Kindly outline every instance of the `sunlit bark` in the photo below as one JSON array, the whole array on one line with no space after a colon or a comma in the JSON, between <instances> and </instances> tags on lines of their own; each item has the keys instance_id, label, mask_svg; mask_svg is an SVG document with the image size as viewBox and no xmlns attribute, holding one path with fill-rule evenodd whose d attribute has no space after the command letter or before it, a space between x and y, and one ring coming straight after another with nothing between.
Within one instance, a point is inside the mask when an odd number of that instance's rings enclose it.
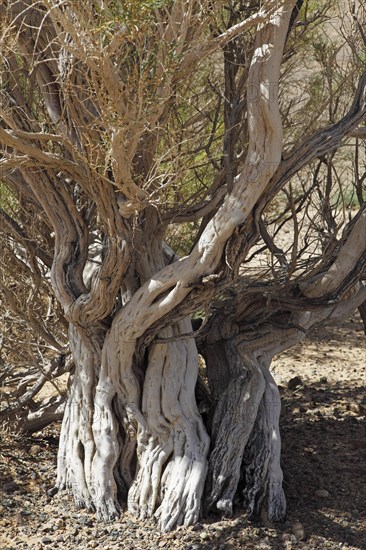
<instances>
[{"instance_id":1,"label":"sunlit bark","mask_svg":"<svg viewBox=\"0 0 366 550\"><path fill-rule=\"evenodd\" d=\"M296 268L273 278L277 308L268 309L271 295L267 272L258 277L263 294L255 286L242 296L239 283L247 274L238 268L247 251L258 241L264 206L296 172L313 159L327 155L358 127L366 115L365 74L360 78L353 102L339 122L304 139L283 154L283 130L279 102L280 69L295 0L266 0L250 16L217 34L212 29L212 3L177 0L148 14L155 23L148 29L148 20L126 21L105 2L45 2L2 2L0 12L5 21L4 36L14 41L5 50L0 129L2 175L16 198L32 208L32 223L47 235L52 258L10 215L1 215L8 240L14 239L28 258L36 255L31 273L40 261L69 326L69 344L74 363L61 428L56 487L71 490L77 506L95 510L99 519L107 521L119 515L124 505L140 519L155 517L163 531L198 522L203 507L231 514L240 489L240 498L250 514L259 514L264 506L271 521L283 520L286 508L280 463L279 392L269 369L273 355L301 340L311 326L350 311L365 301L362 273L365 263L365 209L361 210L337 244L337 255L323 259L295 282L291 278ZM188 96L187 80L202 71L202 62L218 52L249 29L255 36L244 53L237 44L237 55L248 58L246 81L239 86L236 123L248 126L248 139L239 156L233 143L227 157L213 160L211 146L216 140L209 115L201 128L203 105L198 101L195 117L184 113L202 92ZM198 410L195 394L199 370L199 358L189 314L207 307L217 292L223 300L235 277L239 286L234 288L229 315L217 305L200 342L206 359L210 396L205 422ZM179 260L164 242L167 224L197 220L205 217L189 253ZM219 95L216 125L222 113L219 87L207 76L207 88L215 90L204 107L208 111ZM36 322L37 334L60 351L64 349ZM196 172L204 154L210 169L202 176ZM259 302L251 302L255 315L244 308L254 292ZM289 326L283 331L271 320L277 316ZM254 336L248 337L248 324L257 327ZM297 225L296 207L291 203L293 219ZM201 90L199 77L194 85Z\"/></svg>"}]
</instances>

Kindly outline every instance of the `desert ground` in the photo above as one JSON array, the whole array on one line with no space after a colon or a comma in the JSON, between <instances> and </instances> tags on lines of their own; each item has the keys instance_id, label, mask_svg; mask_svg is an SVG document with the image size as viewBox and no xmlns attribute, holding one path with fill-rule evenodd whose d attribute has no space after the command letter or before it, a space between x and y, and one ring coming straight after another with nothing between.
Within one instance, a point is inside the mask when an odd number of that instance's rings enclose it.
<instances>
[{"instance_id":1,"label":"desert ground","mask_svg":"<svg viewBox=\"0 0 366 550\"><path fill-rule=\"evenodd\" d=\"M230 518L215 517L203 518L200 524L188 529L181 528L168 534L161 534L152 523L140 522L126 513L118 520L109 524L98 523L94 515L81 510L76 510L70 497L64 493L49 496L47 492L54 484L59 427L55 425L28 437L2 430L1 437L0 480L0 548L5 549L30 549L51 548L84 550L88 548L137 550L142 549L218 550L249 549L337 549L358 550L366 549L366 447L365 425L366 405L366 342L361 319L357 315L342 323L314 330L308 339L280 356L273 362L273 371L282 393L282 430L284 485L288 506L288 515L285 524L271 526L265 518L255 521L247 518L239 503L234 516Z\"/></svg>"}]
</instances>

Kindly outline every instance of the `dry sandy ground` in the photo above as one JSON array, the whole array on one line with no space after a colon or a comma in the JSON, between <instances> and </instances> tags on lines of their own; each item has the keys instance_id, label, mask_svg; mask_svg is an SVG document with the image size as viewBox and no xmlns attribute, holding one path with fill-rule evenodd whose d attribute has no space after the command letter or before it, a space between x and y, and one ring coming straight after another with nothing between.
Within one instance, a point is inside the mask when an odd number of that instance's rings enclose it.
<instances>
[{"instance_id":1,"label":"dry sandy ground","mask_svg":"<svg viewBox=\"0 0 366 550\"><path fill-rule=\"evenodd\" d=\"M288 518L286 524L275 526L248 521L240 510L230 519L210 518L192 529L181 529L163 536L152 525L137 522L126 513L119 521L106 525L97 523L95 517L82 511L76 511L69 497L63 493L52 498L46 495L54 480L58 430L57 426L30 438L3 437L1 443L0 548L42 548L79 549L96 548L111 550L116 548L133 550L146 549L175 548L184 550L267 549L366 549L366 448L365 425L366 403L366 353L365 338L360 320L356 317L340 325L314 331L308 341L285 353L274 362L273 369L280 386L283 402L281 423L283 443L283 465L288 506Z\"/></svg>"}]
</instances>

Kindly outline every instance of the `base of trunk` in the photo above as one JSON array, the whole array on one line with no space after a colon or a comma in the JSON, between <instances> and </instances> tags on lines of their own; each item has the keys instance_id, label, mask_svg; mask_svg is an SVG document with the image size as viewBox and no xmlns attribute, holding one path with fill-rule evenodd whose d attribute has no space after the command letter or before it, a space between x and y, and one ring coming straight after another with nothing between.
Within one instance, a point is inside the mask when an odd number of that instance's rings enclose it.
<instances>
[{"instance_id":1,"label":"base of trunk","mask_svg":"<svg viewBox=\"0 0 366 550\"><path fill-rule=\"evenodd\" d=\"M197 522L201 511L201 499L206 475L209 440L195 401L195 389L198 373L198 353L193 340L178 340L167 344L153 344L149 351L148 367L144 384L142 410L147 426L139 429L137 454L138 458L138 471L134 482L129 492L128 503L129 510L142 519L153 516L157 519L163 532L180 525L191 525ZM171 329L165 329L161 336L167 338L183 332L190 332L189 320L180 322L177 326Z\"/></svg>"},{"instance_id":2,"label":"base of trunk","mask_svg":"<svg viewBox=\"0 0 366 550\"><path fill-rule=\"evenodd\" d=\"M102 354L91 341L72 331L73 352L75 359L75 371L71 384L61 431L58 464L57 488L71 490L77 506L96 511L98 519L108 521L118 516L121 510L119 499L126 499L129 511L141 519L156 517L163 532L181 525L192 525L198 521L201 510L202 495L206 476L209 439L195 400L195 388L198 375L198 354L194 339L179 340L179 334L190 332L190 321L186 320L165 330L161 337L173 339L168 343L152 343L148 355L148 365L142 389L133 371L135 342L118 343L111 331L106 338ZM116 353L115 341L119 347Z\"/></svg>"},{"instance_id":3,"label":"base of trunk","mask_svg":"<svg viewBox=\"0 0 366 550\"><path fill-rule=\"evenodd\" d=\"M215 381L214 399L216 405L213 417L212 430L213 451L210 456L205 498L205 506L207 511L215 508L230 516L233 512L234 500L244 507L250 516L260 515L262 508L266 508L269 521L281 521L285 519L286 503L282 486L283 475L280 465L280 454L281 444L279 430L280 398L277 386L266 365L261 364L256 358L245 353L233 342L220 343L220 352L213 346L207 350L207 357L209 378ZM238 486L243 487L238 495Z\"/></svg>"},{"instance_id":4,"label":"base of trunk","mask_svg":"<svg viewBox=\"0 0 366 550\"><path fill-rule=\"evenodd\" d=\"M286 506L282 486L279 426L280 401L278 389L267 367L233 340L213 346L207 358L209 380L213 381L211 395L214 408L211 427L211 454L207 462L210 441L195 401L195 391L198 375L198 352L193 339L179 339L179 335L188 333L191 327L189 319L163 330L160 335L167 343L152 343L148 351L147 369L141 386L133 372L135 342L119 343L112 332L108 333L101 353L95 341L85 341L74 331L70 336L76 365L62 426L59 451L57 487L71 489L77 506L95 510L99 519L107 522L120 514L122 504L127 501L128 511L142 519L154 517L163 532L181 525L187 526L198 522L203 501L207 511L214 508L231 515L236 497L251 515L258 515L264 506L271 522L284 519Z\"/></svg>"}]
</instances>

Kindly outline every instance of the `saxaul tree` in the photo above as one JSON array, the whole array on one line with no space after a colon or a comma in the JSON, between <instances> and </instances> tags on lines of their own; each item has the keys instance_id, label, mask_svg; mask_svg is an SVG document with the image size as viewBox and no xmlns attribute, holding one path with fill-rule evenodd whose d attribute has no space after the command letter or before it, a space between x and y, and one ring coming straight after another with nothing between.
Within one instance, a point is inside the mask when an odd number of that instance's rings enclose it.
<instances>
[{"instance_id":1,"label":"saxaul tree","mask_svg":"<svg viewBox=\"0 0 366 550\"><path fill-rule=\"evenodd\" d=\"M71 489L77 506L95 510L102 521L116 517L124 506L141 519L156 517L162 530L195 523L204 509L231 513L236 495L252 515L265 509L271 521L284 519L286 507L280 462L279 393L270 371L271 358L304 337L312 325L346 315L365 302L364 274L366 214L362 195L363 167L362 123L366 116L366 74L361 73L365 45L362 4L350 3L349 19L343 12L342 47L332 49L323 37L326 22L341 15L336 2L316 12L306 1L268 0L261 2L216 2L176 0L30 2L2 1L1 188L9 199L1 214L3 241L10 259L27 275L31 287L52 289L67 325L68 343L28 315L41 339L62 354L68 344L72 357L72 368L60 435L56 489ZM304 61L297 49L310 28L314 42L309 72L304 67L299 91L293 92L295 68ZM207 318L195 334L190 317L198 312ZM188 250L178 244L183 230L191 236ZM290 247L281 246L282 230L291 231ZM200 373L198 348L205 360L207 381ZM357 154L342 156L343 144L351 143ZM339 51L347 51L347 66L338 59ZM255 261L267 250L271 262ZM349 166L347 179L335 166ZM356 191L347 203L349 189Z\"/></svg>"}]
</instances>

